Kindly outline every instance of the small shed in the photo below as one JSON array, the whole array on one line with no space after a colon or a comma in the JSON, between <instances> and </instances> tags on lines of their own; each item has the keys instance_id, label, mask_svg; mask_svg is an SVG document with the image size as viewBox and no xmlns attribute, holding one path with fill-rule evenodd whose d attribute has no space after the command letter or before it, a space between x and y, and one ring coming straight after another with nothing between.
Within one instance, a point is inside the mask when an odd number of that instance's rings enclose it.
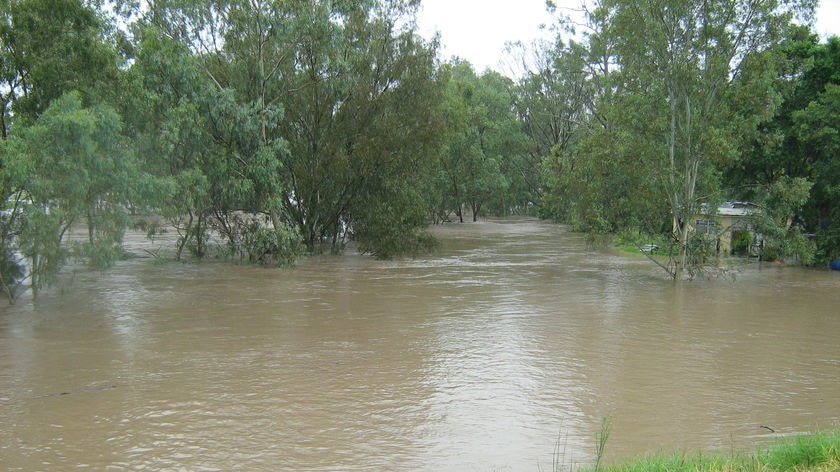
<instances>
[{"instance_id":1,"label":"small shed","mask_svg":"<svg viewBox=\"0 0 840 472\"><path fill-rule=\"evenodd\" d=\"M761 238L755 231L752 224L752 216L761 211L757 204L749 202L726 202L710 212L709 205L703 205L702 212L694 221L694 230L703 234L709 238L717 240L718 253L729 255L737 254L744 255L758 255Z\"/></svg>"}]
</instances>

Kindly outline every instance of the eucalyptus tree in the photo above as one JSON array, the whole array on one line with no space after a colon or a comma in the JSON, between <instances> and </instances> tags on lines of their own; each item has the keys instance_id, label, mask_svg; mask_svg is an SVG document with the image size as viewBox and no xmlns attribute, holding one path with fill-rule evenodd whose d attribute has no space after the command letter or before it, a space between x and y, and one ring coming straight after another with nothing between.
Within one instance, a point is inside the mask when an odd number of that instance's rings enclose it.
<instances>
[{"instance_id":1,"label":"eucalyptus tree","mask_svg":"<svg viewBox=\"0 0 840 472\"><path fill-rule=\"evenodd\" d=\"M840 149L840 58L840 37L831 37L821 44L812 33L806 38L794 32L782 51L792 67L781 70L779 76L784 98L780 111L771 125L762 130L761 141L774 144L761 147L761 151L751 154L747 167L757 172L750 182L769 187L788 178L803 178L812 184L808 200L797 213L808 232L815 233L818 250L817 258L825 262L840 257L840 208L836 203L840 197L840 161L837 157Z\"/></svg>"},{"instance_id":2,"label":"eucalyptus tree","mask_svg":"<svg viewBox=\"0 0 840 472\"><path fill-rule=\"evenodd\" d=\"M523 164L528 167L521 170L542 216L557 219L567 219L570 213L569 208L574 201L570 185L580 181L571 177L576 169L573 152L578 142L590 133L597 124L592 122L593 101L597 98L595 82L596 78L587 68L592 64L588 57L588 50L583 44L572 41L566 43L559 34L554 43L544 43L539 46L534 64L516 84L514 106L524 132L530 140L527 157Z\"/></svg>"},{"instance_id":3,"label":"eucalyptus tree","mask_svg":"<svg viewBox=\"0 0 840 472\"><path fill-rule=\"evenodd\" d=\"M22 254L29 258L31 285L36 290L52 280L68 255L73 254L84 257L95 266L107 266L120 256L123 233L128 224L127 209L132 184L137 178L131 149L122 133L120 117L112 108L102 105L86 108L77 93L68 93L53 101L44 113L31 125L15 132L14 139L20 139L21 146L16 153L9 155L8 168L23 172L27 177L17 184L28 202L21 209L23 217L19 237L19 247ZM87 228L87 242L68 249L66 239L74 225L83 222Z\"/></svg>"},{"instance_id":4,"label":"eucalyptus tree","mask_svg":"<svg viewBox=\"0 0 840 472\"><path fill-rule=\"evenodd\" d=\"M223 232L226 216L237 210L268 213L277 232L290 225L298 232L311 252L327 243L337 250L349 236L361 240L363 249L383 255L394 250L395 240L416 238L423 222L415 216L424 205L415 197L439 134L436 117L440 94L435 67L435 49L414 34L412 15L418 4L408 1L321 2L303 1L230 1L207 2L153 2L144 22L190 49L213 97L202 114L219 154L209 184ZM377 248L376 240L381 236L390 249Z\"/></svg>"},{"instance_id":5,"label":"eucalyptus tree","mask_svg":"<svg viewBox=\"0 0 840 472\"><path fill-rule=\"evenodd\" d=\"M811 228L817 232L819 252L818 257L824 261L829 261L840 258L840 208L837 204L840 196L840 125L840 76L835 74L832 79L834 83L828 83L819 95L803 109L793 114L794 134L797 140L802 143L808 171L807 177L813 185L810 204L811 218ZM838 41L836 37L832 41L836 56Z\"/></svg>"},{"instance_id":6,"label":"eucalyptus tree","mask_svg":"<svg viewBox=\"0 0 840 472\"><path fill-rule=\"evenodd\" d=\"M3 2L0 6L0 57L0 79L3 85L0 89L0 103L2 107L2 137L7 137L13 120L17 123L31 123L48 108L51 102L70 90L77 90L87 105L100 101L114 89L123 59L119 55L107 21L96 7L77 0L19 0Z\"/></svg>"},{"instance_id":7,"label":"eucalyptus tree","mask_svg":"<svg viewBox=\"0 0 840 472\"><path fill-rule=\"evenodd\" d=\"M631 139L640 141L634 147L639 159L655 163L658 172L653 176L664 190L678 252L672 274L676 278L682 277L690 262L689 236L692 216L698 213L702 201L713 198L718 188L718 170L738 159L743 136L752 136L758 123L771 117L777 102L771 86L772 57L764 52L779 41L785 28L797 14L806 18L813 14L814 2L807 0L781 2L777 0L601 0L600 5L611 19L608 33L614 43L621 76L625 106L633 106L633 122L624 120L623 125L630 125L636 131Z\"/></svg>"},{"instance_id":8,"label":"eucalyptus tree","mask_svg":"<svg viewBox=\"0 0 840 472\"><path fill-rule=\"evenodd\" d=\"M19 269L16 254L22 253L30 257L30 275L33 287L39 288L56 274L70 250L62 240L69 224L84 217L88 226L87 244L75 248L75 254L84 253L95 265L106 265L119 255L119 243L125 223L120 210L112 204L125 202L125 171L131 167L129 147L120 134L120 119L108 105L116 97L125 57L121 55L113 29L96 5L76 0L20 0L1 3L0 11L0 135L4 141L0 169L3 215L0 219L3 283L10 298L14 295L8 284L24 275ZM7 277L15 271L20 277Z\"/></svg>"},{"instance_id":9,"label":"eucalyptus tree","mask_svg":"<svg viewBox=\"0 0 840 472\"><path fill-rule=\"evenodd\" d=\"M522 129L514 108L513 81L491 70L477 76L469 62L458 60L445 66L448 79L445 113L447 135L441 159L438 186L447 211L453 211L463 221L464 206L468 206L474 221L483 212L500 215L525 209L535 200L528 183L537 169L528 162L529 139Z\"/></svg>"},{"instance_id":10,"label":"eucalyptus tree","mask_svg":"<svg viewBox=\"0 0 840 472\"><path fill-rule=\"evenodd\" d=\"M135 35L139 40L137 58L131 72L137 98L131 105L137 112L138 143L146 149L151 168L160 179L158 188L152 193L160 196L158 209L180 231L177 258L185 248L198 257L207 255L207 241L213 229L218 230L226 240L228 253L243 255L249 251L243 244L257 234L272 247L272 251L284 253L290 248L285 244L289 231L279 218L281 186L278 174L279 154L285 152L285 143L275 130L284 112L277 87L279 67L286 65L292 50L293 38L286 32L289 15L275 8L281 2L200 2L163 0L150 3L135 26ZM273 232L241 215L258 213L269 215Z\"/></svg>"},{"instance_id":11,"label":"eucalyptus tree","mask_svg":"<svg viewBox=\"0 0 840 472\"><path fill-rule=\"evenodd\" d=\"M188 47L152 26L143 25L136 28L136 55L125 81L126 99L122 104L122 110L145 171L152 177L140 189L142 196L138 204L145 206L144 210L159 214L179 234L175 258L180 260L185 249L199 257L206 255L210 228L208 221L213 212L213 201L210 182L213 169L223 161L219 148L211 135L208 120L211 107L215 106L211 87L201 71L198 61ZM164 230L155 221L147 228L151 234Z\"/></svg>"},{"instance_id":12,"label":"eucalyptus tree","mask_svg":"<svg viewBox=\"0 0 840 472\"><path fill-rule=\"evenodd\" d=\"M288 142L289 152L282 156L280 174L286 187L283 200L285 214L300 230L310 251L325 243L337 249L345 238L351 237L359 241L363 250L387 257L403 248L411 250L426 239L420 231L425 224L425 206L418 194L425 185L443 132L439 115L443 89L435 67L436 49L414 34L412 19L418 2L396 0L383 2L317 2L300 16L299 38L294 51L292 69L284 71L282 84L286 114L277 129Z\"/></svg>"},{"instance_id":13,"label":"eucalyptus tree","mask_svg":"<svg viewBox=\"0 0 840 472\"><path fill-rule=\"evenodd\" d=\"M447 126L446 151L442 157L440 169L443 177L440 191L446 196L447 210L453 209L461 222L464 222L464 204L470 206L474 222L483 203L493 195L505 191L505 182L496 159L485 154L484 141L485 130L491 125L490 118L482 100L480 90L483 85L469 62L456 59L448 68L448 82L446 100L446 120Z\"/></svg>"},{"instance_id":14,"label":"eucalyptus tree","mask_svg":"<svg viewBox=\"0 0 840 472\"><path fill-rule=\"evenodd\" d=\"M652 162L639 160L642 133L636 130L638 106L628 100L620 73L615 38L612 32L613 12L603 7L586 10L587 27L579 34L562 30L553 44L546 44L535 69L527 74L520 83L518 108L525 128L536 144L534 150L540 157L541 181L541 215L563 221L576 230L596 234L611 233L631 229L657 233L660 229L655 186L651 186ZM568 34L573 39L563 39Z\"/></svg>"},{"instance_id":15,"label":"eucalyptus tree","mask_svg":"<svg viewBox=\"0 0 840 472\"><path fill-rule=\"evenodd\" d=\"M762 124L739 163L725 172L724 181L736 197L762 203L771 217L761 219L763 226L777 222L765 232L774 235L776 249L794 248L807 249L808 245L797 243L803 230L815 235L819 250L818 259L829 260L840 256L840 217L834 204L840 196L836 183L840 177L840 166L836 157L839 143L837 139L840 74L840 39L833 37L822 43L807 24L788 28L785 39L773 49L779 60L773 86L782 100L772 120ZM796 254L805 262L812 257L797 249ZM780 258L790 255L777 250L774 256ZM795 189L809 189L803 192Z\"/></svg>"},{"instance_id":16,"label":"eucalyptus tree","mask_svg":"<svg viewBox=\"0 0 840 472\"><path fill-rule=\"evenodd\" d=\"M523 130L515 110L514 81L494 71L487 70L478 77L478 86L474 97L477 119L474 124L478 133L480 147L485 158L485 171L478 185L479 204L491 214L504 215L514 212L527 212L537 200L538 196L534 191L533 182L538 180L539 167L533 168L529 153L531 142ZM473 205L474 215L480 206Z\"/></svg>"}]
</instances>

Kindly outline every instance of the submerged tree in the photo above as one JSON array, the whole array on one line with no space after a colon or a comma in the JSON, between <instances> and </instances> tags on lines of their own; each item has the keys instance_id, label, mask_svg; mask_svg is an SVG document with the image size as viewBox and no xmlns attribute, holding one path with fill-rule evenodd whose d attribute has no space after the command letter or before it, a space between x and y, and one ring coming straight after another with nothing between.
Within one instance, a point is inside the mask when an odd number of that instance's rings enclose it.
<instances>
[{"instance_id":1,"label":"submerged tree","mask_svg":"<svg viewBox=\"0 0 840 472\"><path fill-rule=\"evenodd\" d=\"M289 153L284 156L281 174L287 187L283 203L286 215L300 230L310 251L327 242L335 250L346 236L358 239L366 251L384 256L393 254L395 242L402 240L409 251L424 239L419 231L426 223L415 216L425 213L424 200L416 198L433 162L442 131L438 113L442 95L435 65L435 48L420 39L412 30L411 17L416 6L415 2L391 1L380 3L319 3L306 18L295 53L294 70L286 71L284 85L287 115L279 129L289 143ZM380 248L379 240L391 242Z\"/></svg>"},{"instance_id":2,"label":"submerged tree","mask_svg":"<svg viewBox=\"0 0 840 472\"><path fill-rule=\"evenodd\" d=\"M808 178L813 182L813 198L810 203L811 226L819 235L819 257L824 261L830 261L840 257L840 208L837 204L840 199L840 135L840 83L832 83L826 85L824 91L804 109L793 114L796 139L805 145L805 155L807 159ZM840 82L840 76L835 76L834 81ZM836 38L834 48L840 46Z\"/></svg>"},{"instance_id":3,"label":"submerged tree","mask_svg":"<svg viewBox=\"0 0 840 472\"><path fill-rule=\"evenodd\" d=\"M74 224L83 223L87 228L87 241L72 248L75 254L86 258L95 266L107 266L120 256L122 236L128 224L126 213L130 199L131 184L136 180L136 169L130 147L121 133L121 121L114 110L103 106L84 108L78 94L70 93L55 100L33 125L20 131L21 148L11 157L10 167L24 170L28 177L25 182L20 182L20 191L26 195L27 203L22 209L23 217L19 238L21 252L30 259L30 274L32 287L38 289L53 278L71 250L63 242Z\"/></svg>"},{"instance_id":4,"label":"submerged tree","mask_svg":"<svg viewBox=\"0 0 840 472\"><path fill-rule=\"evenodd\" d=\"M652 176L656 174L657 165L652 159L640 158L648 153L650 145L645 127L650 125L638 116L646 111L643 103L635 96L629 93L618 63L616 37L612 33L614 12L603 7L586 12L589 25L579 40L565 42L558 39L548 57L554 57L540 74L538 95L557 105L545 110L537 109L529 127L540 131L544 141L541 167L545 173L542 215L567 222L576 230L598 235L630 230L657 233L661 231L664 219L661 188Z\"/></svg>"},{"instance_id":5,"label":"submerged tree","mask_svg":"<svg viewBox=\"0 0 840 472\"><path fill-rule=\"evenodd\" d=\"M212 174L205 170L218 228L232 240L237 230L231 215L240 210L268 214L277 232L295 228L310 251L317 251L325 243L337 251L350 236L361 241L369 252L379 253L376 240L415 239L422 225L414 218L404 218L404 210L412 214L411 205L424 206L413 197L439 140L439 120L435 119L441 95L435 68L435 49L414 35L411 18L417 2L404 1L370 2L319 2L235 1L212 2L154 2L144 22L190 51L213 100L206 99L196 108L215 144ZM394 211L382 204L401 201Z\"/></svg>"},{"instance_id":6,"label":"submerged tree","mask_svg":"<svg viewBox=\"0 0 840 472\"><path fill-rule=\"evenodd\" d=\"M88 223L88 243L75 249L76 254L84 255L97 265L108 265L116 255L123 222L111 203L96 201L99 197L121 193L127 177L124 173L102 176L114 168L100 168L103 159L121 160L128 153L129 144L121 138L119 117L106 104L116 97L123 58L118 51L116 38L101 12L92 5L74 0L49 1L37 0L2 2L0 13L0 136L4 140L0 166L3 214L0 218L0 265L3 271L1 277L8 296L13 297L12 284L22 280L20 254L32 257L29 273L33 287L39 288L56 274L70 250L61 243L62 226L83 216Z\"/></svg>"},{"instance_id":7,"label":"submerged tree","mask_svg":"<svg viewBox=\"0 0 840 472\"><path fill-rule=\"evenodd\" d=\"M154 194L175 198L156 198L157 208L179 232L177 259L185 249L197 257L207 256L210 233L215 230L226 240L226 254L247 257L249 242L267 227L241 215L263 214L268 216L272 230L260 237L261 242L273 241L272 250L284 254L284 261L296 251L283 243L290 232L279 216L281 187L277 172L281 154L286 151L285 143L275 130L284 113L277 89L276 65L289 55L289 36L283 36L281 24L288 19L271 10L271 2L162 2L153 2L135 29L139 39L137 59L130 72L137 97L130 105L139 144L145 151L150 170L161 180Z\"/></svg>"}]
</instances>

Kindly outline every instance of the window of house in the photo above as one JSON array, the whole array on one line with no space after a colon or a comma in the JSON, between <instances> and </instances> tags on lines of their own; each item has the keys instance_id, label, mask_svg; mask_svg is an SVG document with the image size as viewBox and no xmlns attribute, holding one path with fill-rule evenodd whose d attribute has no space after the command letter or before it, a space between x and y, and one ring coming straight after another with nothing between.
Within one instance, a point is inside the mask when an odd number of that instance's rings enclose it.
<instances>
[{"instance_id":1,"label":"window of house","mask_svg":"<svg viewBox=\"0 0 840 472\"><path fill-rule=\"evenodd\" d=\"M695 230L701 234L710 235L717 235L719 231L719 225L717 221L709 219L697 219L695 226Z\"/></svg>"}]
</instances>

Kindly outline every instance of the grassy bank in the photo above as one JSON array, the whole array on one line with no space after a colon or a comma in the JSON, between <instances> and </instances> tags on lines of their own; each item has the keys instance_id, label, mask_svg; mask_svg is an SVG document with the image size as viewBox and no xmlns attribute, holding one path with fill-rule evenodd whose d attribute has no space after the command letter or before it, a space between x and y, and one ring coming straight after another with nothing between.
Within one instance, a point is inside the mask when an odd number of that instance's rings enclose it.
<instances>
[{"instance_id":1,"label":"grassy bank","mask_svg":"<svg viewBox=\"0 0 840 472\"><path fill-rule=\"evenodd\" d=\"M621 464L599 467L598 472L732 472L840 472L840 430L799 436L784 440L762 447L752 454L720 454L716 455L694 454L679 454L668 456L654 456Z\"/></svg>"}]
</instances>

